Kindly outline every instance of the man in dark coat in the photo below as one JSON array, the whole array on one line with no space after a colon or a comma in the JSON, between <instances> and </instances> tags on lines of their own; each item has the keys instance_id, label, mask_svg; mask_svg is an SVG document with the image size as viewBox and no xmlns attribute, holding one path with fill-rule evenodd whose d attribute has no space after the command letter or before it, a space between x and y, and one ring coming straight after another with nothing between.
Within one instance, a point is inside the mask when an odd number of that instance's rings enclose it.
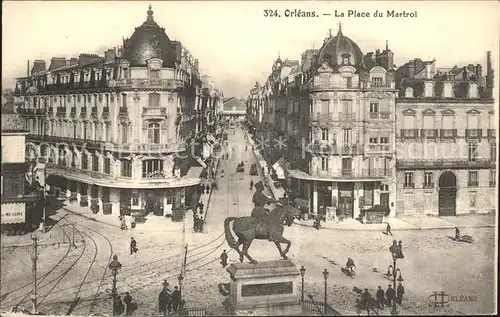
<instances>
[{"instance_id":1,"label":"man in dark coat","mask_svg":"<svg viewBox=\"0 0 500 317\"><path fill-rule=\"evenodd\" d=\"M397 299L397 303L400 305L401 305L403 296L404 294L404 286L403 288L402 283L398 283L400 284L398 285L396 295Z\"/></svg>"},{"instance_id":2,"label":"man in dark coat","mask_svg":"<svg viewBox=\"0 0 500 317\"><path fill-rule=\"evenodd\" d=\"M220 262L223 268L225 268L227 266L228 262L227 263L228 259L228 256L225 249L224 251L223 249L223 253L220 256L221 262Z\"/></svg>"},{"instance_id":3,"label":"man in dark coat","mask_svg":"<svg viewBox=\"0 0 500 317\"><path fill-rule=\"evenodd\" d=\"M400 239L398 243L399 251L399 258L404 258L404 256L402 252L402 242Z\"/></svg>"},{"instance_id":4,"label":"man in dark coat","mask_svg":"<svg viewBox=\"0 0 500 317\"><path fill-rule=\"evenodd\" d=\"M366 307L366 305L368 305L372 297L367 288L365 288L363 293L361 295L361 303L362 307Z\"/></svg>"},{"instance_id":5,"label":"man in dark coat","mask_svg":"<svg viewBox=\"0 0 500 317\"><path fill-rule=\"evenodd\" d=\"M137 253L138 249L137 247L137 243L135 239L132 236L130 244L130 255L134 254L132 253Z\"/></svg>"},{"instance_id":6,"label":"man in dark coat","mask_svg":"<svg viewBox=\"0 0 500 317\"><path fill-rule=\"evenodd\" d=\"M389 283L387 291L386 289L386 293L387 305L390 307L392 307L392 304L395 296L395 292L391 285Z\"/></svg>"},{"instance_id":7,"label":"man in dark coat","mask_svg":"<svg viewBox=\"0 0 500 317\"><path fill-rule=\"evenodd\" d=\"M174 312L177 312L178 308L180 304L181 298L181 294L177 286L176 285L174 290L171 296L173 307Z\"/></svg>"},{"instance_id":8,"label":"man in dark coat","mask_svg":"<svg viewBox=\"0 0 500 317\"><path fill-rule=\"evenodd\" d=\"M379 287L378 285L378 289L376 295L377 303L379 307L379 308L384 309L384 305L385 295L383 290L380 285Z\"/></svg>"},{"instance_id":9,"label":"man in dark coat","mask_svg":"<svg viewBox=\"0 0 500 317\"><path fill-rule=\"evenodd\" d=\"M125 304L125 313L126 315L130 315L132 312L132 298L128 291L126 294L123 300Z\"/></svg>"},{"instance_id":10,"label":"man in dark coat","mask_svg":"<svg viewBox=\"0 0 500 317\"><path fill-rule=\"evenodd\" d=\"M167 302L167 295L165 290L163 289L160 293L158 299L158 303L159 311L163 316L167 316L166 315L167 308L166 310Z\"/></svg>"},{"instance_id":11,"label":"man in dark coat","mask_svg":"<svg viewBox=\"0 0 500 317\"><path fill-rule=\"evenodd\" d=\"M254 183L252 179L250 182L250 190L253 190Z\"/></svg>"},{"instance_id":12,"label":"man in dark coat","mask_svg":"<svg viewBox=\"0 0 500 317\"><path fill-rule=\"evenodd\" d=\"M389 233L392 237L391 227L389 223L387 222L386 230L386 234L389 235Z\"/></svg>"},{"instance_id":13,"label":"man in dark coat","mask_svg":"<svg viewBox=\"0 0 500 317\"><path fill-rule=\"evenodd\" d=\"M389 247L389 250L393 256L393 257L397 259L400 258L400 250L399 246L397 242L397 240L393 240L393 244Z\"/></svg>"}]
</instances>

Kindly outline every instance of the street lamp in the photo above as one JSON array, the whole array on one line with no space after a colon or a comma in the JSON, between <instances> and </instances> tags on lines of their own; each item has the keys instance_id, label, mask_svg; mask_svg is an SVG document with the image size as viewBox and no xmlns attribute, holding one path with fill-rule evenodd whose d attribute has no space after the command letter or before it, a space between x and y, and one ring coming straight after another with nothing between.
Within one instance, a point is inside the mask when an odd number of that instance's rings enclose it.
<instances>
[{"instance_id":1,"label":"street lamp","mask_svg":"<svg viewBox=\"0 0 500 317\"><path fill-rule=\"evenodd\" d=\"M329 273L327 269L324 269L323 273L324 279L324 312L326 315L327 295L327 282L329 274Z\"/></svg>"},{"instance_id":2,"label":"street lamp","mask_svg":"<svg viewBox=\"0 0 500 317\"><path fill-rule=\"evenodd\" d=\"M304 303L304 278L306 270L304 266L302 266L300 270L300 272L302 280L301 298L301 302Z\"/></svg>"},{"instance_id":3,"label":"street lamp","mask_svg":"<svg viewBox=\"0 0 500 317\"><path fill-rule=\"evenodd\" d=\"M116 292L116 285L117 281L116 278L118 270L121 269L122 265L118 260L118 258L116 254L113 257L113 261L109 263L109 269L111 269L113 274L113 284L112 293L113 307L113 316L117 315L116 312L116 307L115 302L117 290Z\"/></svg>"},{"instance_id":4,"label":"street lamp","mask_svg":"<svg viewBox=\"0 0 500 317\"><path fill-rule=\"evenodd\" d=\"M396 243L396 240L394 240L393 245L388 249L391 253L393 261L393 265L388 268L387 276L389 277L390 273L392 273L393 289L395 293L396 291L396 282L402 282L403 280L401 271L398 267L397 269L396 263L397 259L401 258L402 257L401 252L401 240L399 247ZM397 303L393 302L391 314L394 315L398 315L397 311L396 304ZM397 276L398 271L399 273L399 277ZM392 270L391 269L392 266Z\"/></svg>"},{"instance_id":5,"label":"street lamp","mask_svg":"<svg viewBox=\"0 0 500 317\"><path fill-rule=\"evenodd\" d=\"M182 272L178 277L179 285L179 289L181 300L182 302L182 282L184 278L182 274Z\"/></svg>"}]
</instances>

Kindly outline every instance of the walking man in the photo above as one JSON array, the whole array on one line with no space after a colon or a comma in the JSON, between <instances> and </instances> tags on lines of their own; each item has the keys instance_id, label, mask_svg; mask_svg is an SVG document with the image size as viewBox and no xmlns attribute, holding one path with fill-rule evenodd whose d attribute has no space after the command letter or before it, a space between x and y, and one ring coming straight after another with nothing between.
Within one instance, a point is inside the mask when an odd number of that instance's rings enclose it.
<instances>
[{"instance_id":1,"label":"walking man","mask_svg":"<svg viewBox=\"0 0 500 317\"><path fill-rule=\"evenodd\" d=\"M167 303L167 296L165 288L164 290L163 288L159 295L158 299L158 303L159 311L163 316L166 316L166 311L167 311L166 307Z\"/></svg>"},{"instance_id":2,"label":"walking man","mask_svg":"<svg viewBox=\"0 0 500 317\"><path fill-rule=\"evenodd\" d=\"M378 289L376 295L377 302L378 306L380 309L384 309L384 305L385 295L383 290L380 285L379 287L378 285Z\"/></svg>"},{"instance_id":3,"label":"walking man","mask_svg":"<svg viewBox=\"0 0 500 317\"><path fill-rule=\"evenodd\" d=\"M392 307L392 304L395 296L395 292L391 285L389 283L387 291L386 289L386 293L387 305L390 307Z\"/></svg>"},{"instance_id":4,"label":"walking man","mask_svg":"<svg viewBox=\"0 0 500 317\"><path fill-rule=\"evenodd\" d=\"M135 239L132 236L130 244L130 255L134 254L132 253L137 253L138 249L137 247L137 243Z\"/></svg>"},{"instance_id":5,"label":"walking man","mask_svg":"<svg viewBox=\"0 0 500 317\"><path fill-rule=\"evenodd\" d=\"M223 268L225 268L227 265L228 256L225 249L224 251L223 249L223 253L220 256L221 262L220 262Z\"/></svg>"},{"instance_id":6,"label":"walking man","mask_svg":"<svg viewBox=\"0 0 500 317\"><path fill-rule=\"evenodd\" d=\"M401 305L403 296L404 294L404 287L403 287L401 282L400 282L398 287L397 288L396 296L397 298L397 302L400 306Z\"/></svg>"},{"instance_id":7,"label":"walking man","mask_svg":"<svg viewBox=\"0 0 500 317\"><path fill-rule=\"evenodd\" d=\"M254 183L252 179L250 182L250 190L253 190Z\"/></svg>"},{"instance_id":8,"label":"walking man","mask_svg":"<svg viewBox=\"0 0 500 317\"><path fill-rule=\"evenodd\" d=\"M181 295L179 289L178 291L178 286L175 286L175 288L171 296L172 300L173 308L174 312L177 312L178 309L180 304L181 299Z\"/></svg>"},{"instance_id":9,"label":"walking man","mask_svg":"<svg viewBox=\"0 0 500 317\"><path fill-rule=\"evenodd\" d=\"M389 235L389 233L392 237L391 227L389 223L387 221L386 234Z\"/></svg>"},{"instance_id":10,"label":"walking man","mask_svg":"<svg viewBox=\"0 0 500 317\"><path fill-rule=\"evenodd\" d=\"M125 304L125 313L127 316L131 314L132 312L132 298L128 291L126 294L123 300Z\"/></svg>"},{"instance_id":11,"label":"walking man","mask_svg":"<svg viewBox=\"0 0 500 317\"><path fill-rule=\"evenodd\" d=\"M404 258L404 256L402 252L402 242L400 239L398 243L399 249L399 256L400 258Z\"/></svg>"}]
</instances>

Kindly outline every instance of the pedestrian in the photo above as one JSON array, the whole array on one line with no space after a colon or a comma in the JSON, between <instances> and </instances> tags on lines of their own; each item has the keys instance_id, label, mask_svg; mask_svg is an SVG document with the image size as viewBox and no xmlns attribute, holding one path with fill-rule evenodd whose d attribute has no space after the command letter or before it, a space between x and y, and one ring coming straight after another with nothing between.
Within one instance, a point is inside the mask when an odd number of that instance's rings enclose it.
<instances>
[{"instance_id":1,"label":"pedestrian","mask_svg":"<svg viewBox=\"0 0 500 317\"><path fill-rule=\"evenodd\" d=\"M254 183L252 179L250 182L250 190L253 190Z\"/></svg>"},{"instance_id":2,"label":"pedestrian","mask_svg":"<svg viewBox=\"0 0 500 317\"><path fill-rule=\"evenodd\" d=\"M165 289L162 289L158 297L158 302L159 312L164 316L166 316L167 310L167 295Z\"/></svg>"},{"instance_id":3,"label":"pedestrian","mask_svg":"<svg viewBox=\"0 0 500 317\"><path fill-rule=\"evenodd\" d=\"M127 230L127 228L126 219L124 215L121 215L119 219L120 219L121 224L120 228L122 229L120 230Z\"/></svg>"},{"instance_id":4,"label":"pedestrian","mask_svg":"<svg viewBox=\"0 0 500 317\"><path fill-rule=\"evenodd\" d=\"M205 191L205 185L203 184L202 183L200 187L201 189L201 193L202 195Z\"/></svg>"},{"instance_id":5,"label":"pedestrian","mask_svg":"<svg viewBox=\"0 0 500 317\"><path fill-rule=\"evenodd\" d=\"M400 306L402 304L402 300L404 293L404 287L403 287L401 282L400 282L397 288L396 296L397 300L397 302Z\"/></svg>"},{"instance_id":6,"label":"pedestrian","mask_svg":"<svg viewBox=\"0 0 500 317\"><path fill-rule=\"evenodd\" d=\"M392 237L391 227L389 223L387 221L386 225L387 223L386 230L386 234L389 235L389 233Z\"/></svg>"},{"instance_id":7,"label":"pedestrian","mask_svg":"<svg viewBox=\"0 0 500 317\"><path fill-rule=\"evenodd\" d=\"M245 147L245 151L247 151L248 146L246 144Z\"/></svg>"},{"instance_id":8,"label":"pedestrian","mask_svg":"<svg viewBox=\"0 0 500 317\"><path fill-rule=\"evenodd\" d=\"M121 296L118 294L116 294L114 298L113 303L115 311L116 314L118 315L122 314L124 309L124 305L122 301Z\"/></svg>"},{"instance_id":9,"label":"pedestrian","mask_svg":"<svg viewBox=\"0 0 500 317\"><path fill-rule=\"evenodd\" d=\"M181 298L181 294L179 290L178 291L178 286L175 286L175 288L171 295L173 307L174 312L177 312L178 308L180 304Z\"/></svg>"},{"instance_id":10,"label":"pedestrian","mask_svg":"<svg viewBox=\"0 0 500 317\"><path fill-rule=\"evenodd\" d=\"M220 256L221 262L220 262L223 268L225 268L227 265L228 256L225 249L224 251L223 249L223 253Z\"/></svg>"},{"instance_id":11,"label":"pedestrian","mask_svg":"<svg viewBox=\"0 0 500 317\"><path fill-rule=\"evenodd\" d=\"M460 231L458 227L455 227L455 240L460 240Z\"/></svg>"},{"instance_id":12,"label":"pedestrian","mask_svg":"<svg viewBox=\"0 0 500 317\"><path fill-rule=\"evenodd\" d=\"M392 304L395 296L395 292L391 285L389 283L387 291L386 289L386 293L387 305L390 307L392 307Z\"/></svg>"},{"instance_id":13,"label":"pedestrian","mask_svg":"<svg viewBox=\"0 0 500 317\"><path fill-rule=\"evenodd\" d=\"M361 295L361 304L363 307L367 307L368 303L369 304L372 297L367 288L365 288L363 293Z\"/></svg>"},{"instance_id":14,"label":"pedestrian","mask_svg":"<svg viewBox=\"0 0 500 317\"><path fill-rule=\"evenodd\" d=\"M393 244L389 247L389 251L391 252L394 259L396 259L401 258L401 254L400 247L395 239L394 241L393 239Z\"/></svg>"},{"instance_id":15,"label":"pedestrian","mask_svg":"<svg viewBox=\"0 0 500 317\"><path fill-rule=\"evenodd\" d=\"M132 236L130 244L130 255L134 254L132 253L137 253L138 249L137 247L137 243L135 239Z\"/></svg>"},{"instance_id":16,"label":"pedestrian","mask_svg":"<svg viewBox=\"0 0 500 317\"><path fill-rule=\"evenodd\" d=\"M210 190L210 184L207 184L206 187L206 194L209 194Z\"/></svg>"},{"instance_id":17,"label":"pedestrian","mask_svg":"<svg viewBox=\"0 0 500 317\"><path fill-rule=\"evenodd\" d=\"M380 309L384 309L384 303L385 295L383 290L380 285L379 287L378 285L378 289L376 295L377 302L378 306Z\"/></svg>"},{"instance_id":18,"label":"pedestrian","mask_svg":"<svg viewBox=\"0 0 500 317\"><path fill-rule=\"evenodd\" d=\"M132 312L132 298L128 291L126 292L123 300L125 304L125 315L130 315Z\"/></svg>"},{"instance_id":19,"label":"pedestrian","mask_svg":"<svg viewBox=\"0 0 500 317\"><path fill-rule=\"evenodd\" d=\"M399 258L404 258L404 256L402 252L402 242L400 239L398 243L399 251Z\"/></svg>"}]
</instances>

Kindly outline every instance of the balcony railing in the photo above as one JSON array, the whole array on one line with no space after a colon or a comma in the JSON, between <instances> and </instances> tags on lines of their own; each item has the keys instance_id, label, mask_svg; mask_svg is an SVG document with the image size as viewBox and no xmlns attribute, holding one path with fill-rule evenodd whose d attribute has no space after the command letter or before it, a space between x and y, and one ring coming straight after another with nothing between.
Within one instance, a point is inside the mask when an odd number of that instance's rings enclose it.
<instances>
[{"instance_id":1,"label":"balcony railing","mask_svg":"<svg viewBox=\"0 0 500 317\"><path fill-rule=\"evenodd\" d=\"M496 180L490 180L489 183L489 187L496 187Z\"/></svg>"},{"instance_id":2,"label":"balcony railing","mask_svg":"<svg viewBox=\"0 0 500 317\"><path fill-rule=\"evenodd\" d=\"M128 107L120 107L119 109L119 113L122 114L127 114L128 112Z\"/></svg>"},{"instance_id":3,"label":"balcony railing","mask_svg":"<svg viewBox=\"0 0 500 317\"><path fill-rule=\"evenodd\" d=\"M342 176L351 176L353 175L353 171L354 170L345 168L343 169L342 170Z\"/></svg>"},{"instance_id":4,"label":"balcony railing","mask_svg":"<svg viewBox=\"0 0 500 317\"><path fill-rule=\"evenodd\" d=\"M478 181L468 181L468 187L478 187L479 183Z\"/></svg>"},{"instance_id":5,"label":"balcony railing","mask_svg":"<svg viewBox=\"0 0 500 317\"><path fill-rule=\"evenodd\" d=\"M420 137L423 139L430 139L434 140L438 138L438 129L421 129L420 132Z\"/></svg>"},{"instance_id":6,"label":"balcony railing","mask_svg":"<svg viewBox=\"0 0 500 317\"><path fill-rule=\"evenodd\" d=\"M71 114L76 114L76 107L71 107Z\"/></svg>"},{"instance_id":7,"label":"balcony railing","mask_svg":"<svg viewBox=\"0 0 500 317\"><path fill-rule=\"evenodd\" d=\"M423 183L423 188L426 189L434 188L434 183Z\"/></svg>"},{"instance_id":8,"label":"balcony railing","mask_svg":"<svg viewBox=\"0 0 500 317\"><path fill-rule=\"evenodd\" d=\"M369 113L369 117L370 119L379 120L387 120L391 119L391 113L389 112L371 112Z\"/></svg>"},{"instance_id":9,"label":"balcony railing","mask_svg":"<svg viewBox=\"0 0 500 317\"><path fill-rule=\"evenodd\" d=\"M417 139L418 137L418 129L401 129L401 139Z\"/></svg>"},{"instance_id":10,"label":"balcony railing","mask_svg":"<svg viewBox=\"0 0 500 317\"><path fill-rule=\"evenodd\" d=\"M103 107L103 114L109 114L109 107Z\"/></svg>"},{"instance_id":11,"label":"balcony railing","mask_svg":"<svg viewBox=\"0 0 500 317\"><path fill-rule=\"evenodd\" d=\"M370 153L386 153L391 151L391 146L388 144L368 144L367 148L367 152Z\"/></svg>"},{"instance_id":12,"label":"balcony railing","mask_svg":"<svg viewBox=\"0 0 500 317\"><path fill-rule=\"evenodd\" d=\"M352 121L356 119L356 115L355 113L341 112L339 114L339 120L344 121Z\"/></svg>"},{"instance_id":13,"label":"balcony railing","mask_svg":"<svg viewBox=\"0 0 500 317\"><path fill-rule=\"evenodd\" d=\"M125 87L134 89L145 88L162 88L173 89L180 88L184 86L184 82L180 80L172 79L161 79L157 80L141 79L121 79L119 80L110 80L108 84L110 88L111 87Z\"/></svg>"},{"instance_id":14,"label":"balcony railing","mask_svg":"<svg viewBox=\"0 0 500 317\"><path fill-rule=\"evenodd\" d=\"M312 113L311 119L317 121L329 121L334 120L334 118L333 113L325 113L317 112L313 114Z\"/></svg>"},{"instance_id":15,"label":"balcony railing","mask_svg":"<svg viewBox=\"0 0 500 317\"><path fill-rule=\"evenodd\" d=\"M328 177L332 178L337 177L353 177L357 178L372 177L387 177L393 174L391 169L376 168L366 169L359 169L359 170L351 168L341 168L330 170L324 170L320 167L312 168L310 175L320 177Z\"/></svg>"},{"instance_id":16,"label":"balcony railing","mask_svg":"<svg viewBox=\"0 0 500 317\"><path fill-rule=\"evenodd\" d=\"M479 158L474 161L470 161L467 159L424 159L402 160L396 160L396 167L399 169L430 169L432 170L442 168L447 168L454 169L452 168L462 169L493 168L495 165L497 163L488 158Z\"/></svg>"},{"instance_id":17,"label":"balcony railing","mask_svg":"<svg viewBox=\"0 0 500 317\"><path fill-rule=\"evenodd\" d=\"M80 109L80 113L83 115L86 115L87 113L87 108L83 107Z\"/></svg>"},{"instance_id":18,"label":"balcony railing","mask_svg":"<svg viewBox=\"0 0 500 317\"><path fill-rule=\"evenodd\" d=\"M97 116L98 111L97 107L92 107L91 110L91 114L96 114Z\"/></svg>"},{"instance_id":19,"label":"balcony railing","mask_svg":"<svg viewBox=\"0 0 500 317\"><path fill-rule=\"evenodd\" d=\"M440 138L444 140L453 140L457 138L457 129L441 129L440 132Z\"/></svg>"},{"instance_id":20,"label":"balcony railing","mask_svg":"<svg viewBox=\"0 0 500 317\"><path fill-rule=\"evenodd\" d=\"M415 184L413 183L404 183L403 186L403 188L408 189L413 189L415 188Z\"/></svg>"},{"instance_id":21,"label":"balcony railing","mask_svg":"<svg viewBox=\"0 0 500 317\"><path fill-rule=\"evenodd\" d=\"M466 129L465 132L466 139L481 139L482 137L482 129Z\"/></svg>"},{"instance_id":22,"label":"balcony railing","mask_svg":"<svg viewBox=\"0 0 500 317\"><path fill-rule=\"evenodd\" d=\"M143 110L143 115L162 116L166 115L167 113L167 108L163 107L144 107Z\"/></svg>"}]
</instances>

